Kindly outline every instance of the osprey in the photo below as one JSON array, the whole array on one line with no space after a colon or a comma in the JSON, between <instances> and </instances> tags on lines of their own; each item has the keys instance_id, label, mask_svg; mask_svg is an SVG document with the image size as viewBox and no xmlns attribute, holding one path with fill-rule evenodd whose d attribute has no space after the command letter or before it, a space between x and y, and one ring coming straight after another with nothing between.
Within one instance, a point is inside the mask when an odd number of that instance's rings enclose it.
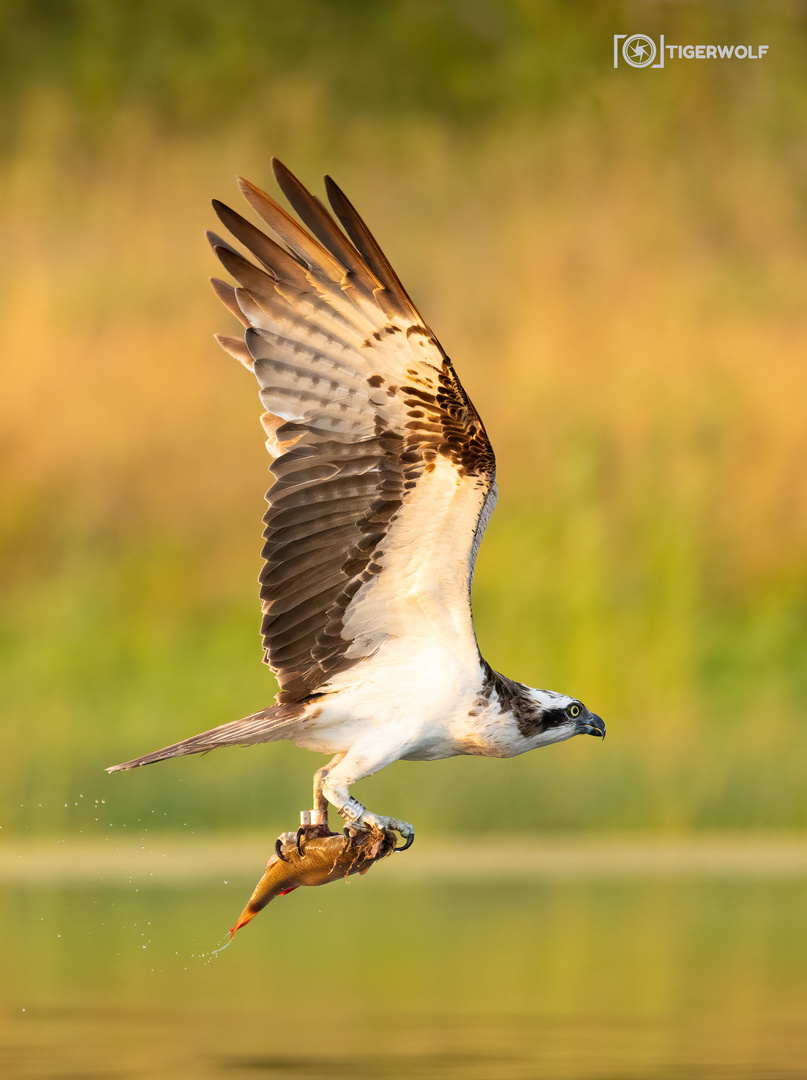
<instances>
[{"instance_id":1,"label":"osprey","mask_svg":"<svg viewBox=\"0 0 807 1080\"><path fill-rule=\"evenodd\" d=\"M333 758L314 775L314 810L302 820L326 827L328 803L353 827L395 829L410 846L415 834L409 822L369 812L350 792L351 785L398 760L435 760L461 754L506 758L583 733L604 738L604 722L572 696L522 685L492 670L480 655L472 622L470 595L476 553L496 501L494 453L481 420L438 341L426 325L367 226L338 186L326 176L326 192L343 232L327 209L279 162L273 161L275 178L303 225L258 187L239 179L242 194L271 230L271 237L219 201L212 204L225 228L254 256L254 263L216 234L208 234L217 256L238 285L212 280L217 295L246 329L243 338L218 337L219 344L257 376L274 482L267 494L261 585L263 656L280 685L275 703L253 714L111 768L110 772L229 745L250 745L283 739Z\"/></svg>"}]
</instances>

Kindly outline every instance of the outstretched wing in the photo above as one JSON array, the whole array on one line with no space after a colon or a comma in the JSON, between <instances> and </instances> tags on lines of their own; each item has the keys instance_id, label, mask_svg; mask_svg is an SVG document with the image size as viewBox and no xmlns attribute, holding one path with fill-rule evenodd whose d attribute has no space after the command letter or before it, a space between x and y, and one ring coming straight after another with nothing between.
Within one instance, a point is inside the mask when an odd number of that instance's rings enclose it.
<instances>
[{"instance_id":1,"label":"outstretched wing","mask_svg":"<svg viewBox=\"0 0 807 1080\"><path fill-rule=\"evenodd\" d=\"M494 455L482 423L436 338L425 324L367 227L337 185L326 177L327 198L344 229L282 164L272 162L277 181L306 229L264 192L241 179L242 194L271 230L272 238L223 204L213 203L221 222L257 261L250 261L224 240L210 236L217 255L238 286L213 281L218 296L246 328L244 338L219 337L220 345L256 373L274 482L267 494L261 586L265 659L279 679L279 702L294 702L337 685L339 675L393 638L426 637L438 627L460 635L468 649L477 650L470 615L470 584L477 547L495 501Z\"/></svg>"}]
</instances>

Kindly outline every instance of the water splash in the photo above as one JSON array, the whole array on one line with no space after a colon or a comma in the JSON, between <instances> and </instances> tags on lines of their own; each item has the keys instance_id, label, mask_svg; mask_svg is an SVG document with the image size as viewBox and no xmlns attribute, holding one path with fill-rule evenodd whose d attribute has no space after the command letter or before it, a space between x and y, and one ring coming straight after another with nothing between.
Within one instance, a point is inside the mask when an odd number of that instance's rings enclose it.
<instances>
[{"instance_id":1,"label":"water splash","mask_svg":"<svg viewBox=\"0 0 807 1080\"><path fill-rule=\"evenodd\" d=\"M224 939L222 944L218 948L214 949L208 954L201 954L200 957L206 964L211 962L215 958L225 949L230 945L233 939L231 932L228 932Z\"/></svg>"}]
</instances>

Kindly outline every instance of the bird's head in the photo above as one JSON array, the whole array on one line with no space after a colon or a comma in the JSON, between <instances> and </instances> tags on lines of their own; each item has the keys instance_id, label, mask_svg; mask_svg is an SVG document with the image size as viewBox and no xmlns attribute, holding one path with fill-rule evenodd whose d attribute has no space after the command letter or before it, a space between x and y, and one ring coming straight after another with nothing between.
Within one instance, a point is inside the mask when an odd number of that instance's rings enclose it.
<instances>
[{"instance_id":1,"label":"bird's head","mask_svg":"<svg viewBox=\"0 0 807 1080\"><path fill-rule=\"evenodd\" d=\"M592 712L579 700L553 691L529 689L528 693L530 701L534 708L530 710L531 715L519 723L520 733L535 747L565 740L580 734L588 734L604 739L606 732L605 724L600 717Z\"/></svg>"}]
</instances>

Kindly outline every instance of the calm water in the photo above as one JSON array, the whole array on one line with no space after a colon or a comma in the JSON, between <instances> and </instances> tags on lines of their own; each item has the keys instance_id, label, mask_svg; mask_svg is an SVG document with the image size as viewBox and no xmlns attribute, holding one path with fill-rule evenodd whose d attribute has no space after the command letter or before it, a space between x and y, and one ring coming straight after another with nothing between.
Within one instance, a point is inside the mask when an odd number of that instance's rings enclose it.
<instances>
[{"instance_id":1,"label":"calm water","mask_svg":"<svg viewBox=\"0 0 807 1080\"><path fill-rule=\"evenodd\" d=\"M225 877L216 871L184 885L135 876L130 880L16 881L1 890L0 1076L7 1078L222 1078L256 1077L529 1078L627 1080L631 1078L807 1078L807 882L803 878L689 877L525 876L499 882L434 880L413 861L405 873L401 865L319 890L301 890L272 904L222 953L210 956L242 907L262 867Z\"/></svg>"}]
</instances>

